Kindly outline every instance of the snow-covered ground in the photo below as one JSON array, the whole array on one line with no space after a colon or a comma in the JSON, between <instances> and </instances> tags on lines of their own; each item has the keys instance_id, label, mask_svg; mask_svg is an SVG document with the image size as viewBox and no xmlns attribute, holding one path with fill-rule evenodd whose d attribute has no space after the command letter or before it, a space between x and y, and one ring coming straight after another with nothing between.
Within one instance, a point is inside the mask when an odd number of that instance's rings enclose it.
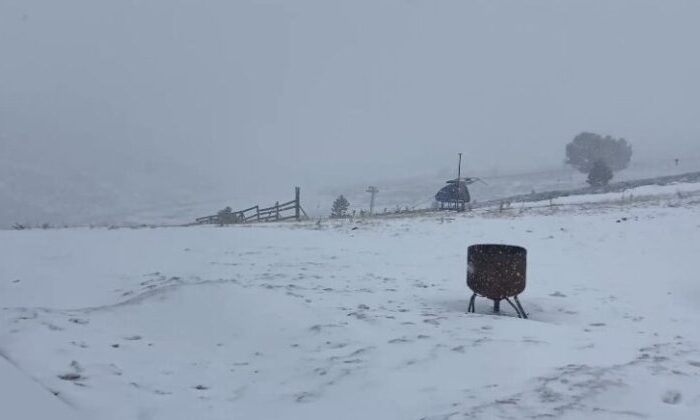
<instances>
[{"instance_id":1,"label":"snow-covered ground","mask_svg":"<svg viewBox=\"0 0 700 420\"><path fill-rule=\"evenodd\" d=\"M59 404L60 410L92 419L397 419L525 418L600 419L697 419L700 412L700 292L700 186L652 187L625 197L584 197L503 210L485 209L463 214L449 213L398 219L246 226L139 229L84 229L0 231L0 408L3 420L39 418L29 410ZM528 286L520 298L531 319L516 319L505 304L501 315L492 314L490 301L477 299L477 314L467 314L466 248L474 243L508 243L528 248Z\"/></svg>"}]
</instances>

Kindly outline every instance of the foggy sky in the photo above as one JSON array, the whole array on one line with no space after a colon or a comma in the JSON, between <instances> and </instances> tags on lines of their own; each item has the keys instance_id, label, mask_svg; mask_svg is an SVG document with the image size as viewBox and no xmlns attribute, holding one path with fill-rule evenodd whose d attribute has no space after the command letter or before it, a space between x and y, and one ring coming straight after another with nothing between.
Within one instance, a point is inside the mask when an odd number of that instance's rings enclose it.
<instances>
[{"instance_id":1,"label":"foggy sky","mask_svg":"<svg viewBox=\"0 0 700 420\"><path fill-rule=\"evenodd\" d=\"M469 173L491 170L508 171L562 165L565 144L583 130L624 137L634 145L635 159L700 155L700 55L696 52L700 33L700 1L494 1L371 1L31 0L0 0L0 147L22 149L24 163L48 166L59 175L67 169L104 170L108 177L133 168L169 171L210 179L226 179L238 195L254 189L274 191L288 186L375 179L434 172L453 165L456 152L464 152Z\"/></svg>"}]
</instances>

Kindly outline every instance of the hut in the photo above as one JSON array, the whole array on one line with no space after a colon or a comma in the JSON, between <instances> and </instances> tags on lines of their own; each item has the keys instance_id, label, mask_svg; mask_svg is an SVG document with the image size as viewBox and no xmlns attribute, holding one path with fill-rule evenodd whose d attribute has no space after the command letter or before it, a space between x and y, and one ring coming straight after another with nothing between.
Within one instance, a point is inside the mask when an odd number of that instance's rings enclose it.
<instances>
[{"instance_id":1,"label":"hut","mask_svg":"<svg viewBox=\"0 0 700 420\"><path fill-rule=\"evenodd\" d=\"M440 189L435 196L435 200L440 204L440 209L450 209L460 211L464 211L467 205L471 200L468 184L469 185L481 180L478 178L473 178L469 177L463 178L461 176L461 159L462 153L459 153L458 175L456 179L446 181L447 185Z\"/></svg>"}]
</instances>

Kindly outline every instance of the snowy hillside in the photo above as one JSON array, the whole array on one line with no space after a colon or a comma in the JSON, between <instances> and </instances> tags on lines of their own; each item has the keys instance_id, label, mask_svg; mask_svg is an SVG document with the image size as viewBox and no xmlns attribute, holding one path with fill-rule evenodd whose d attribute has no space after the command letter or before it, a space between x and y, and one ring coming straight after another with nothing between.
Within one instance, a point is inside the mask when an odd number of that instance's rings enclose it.
<instances>
[{"instance_id":1,"label":"snowy hillside","mask_svg":"<svg viewBox=\"0 0 700 420\"><path fill-rule=\"evenodd\" d=\"M480 177L484 181L470 185L472 200L480 202L522 194L528 194L534 191L538 192L575 189L586 187L586 175L578 172L572 168L563 165L559 167L554 166L545 170L502 173L496 171L476 172L463 169L468 175ZM390 211L396 208L428 208L434 200L435 193L445 185L446 180L456 178L456 171L445 168L438 174L429 174L393 179L375 181L381 192L377 195L376 209L381 212L385 207ZM613 182L625 181L694 172L700 170L700 158L687 158L680 160L676 166L671 159L633 162L628 169L616 173ZM311 197L306 197L305 203L312 212L327 216L333 199L343 193L349 200L353 208L366 210L369 206L369 196L366 185L341 185L332 188L328 187L316 189Z\"/></svg>"},{"instance_id":2,"label":"snowy hillside","mask_svg":"<svg viewBox=\"0 0 700 420\"><path fill-rule=\"evenodd\" d=\"M142 229L84 229L0 231L0 350L15 374L0 376L0 407L24 397L40 403L53 391L61 408L92 419L448 419L541 418L580 419L697 419L700 408L700 285L696 263L700 244L700 183L647 188L635 194L572 198L505 210L485 209L463 214L447 213L403 219L245 226ZM509 243L528 248L528 285L520 298L531 319L516 319L507 307L497 316L486 299L477 299L477 314L467 314L466 248L474 243ZM3 419L31 419L33 415L16 404L3 409ZM14 387L15 381L32 381L37 387Z\"/></svg>"},{"instance_id":3,"label":"snowy hillside","mask_svg":"<svg viewBox=\"0 0 700 420\"><path fill-rule=\"evenodd\" d=\"M184 224L202 216L210 215L227 206L239 210L259 204L264 207L293 199L295 185L290 181L262 182L245 191L234 185L202 173L202 168L192 164L176 164L162 157L155 158L120 149L106 151L96 159L82 159L79 152L67 150L62 157L43 153L44 148L29 141L3 137L0 133L3 152L0 156L0 228L9 228L16 223L37 226L47 223L56 226L167 224ZM483 178L486 183L477 183L470 186L473 200L482 201L539 191L581 188L586 185L585 176L569 168L555 166L547 170L502 174L494 170L484 173L467 173ZM456 176L454 168L445 168L438 173L390 177L371 181L379 188L376 203L377 211L430 206L438 189L448 180ZM324 176L299 185L302 189L302 206L311 217L327 217L334 198L343 193L348 198L354 210L369 209L368 184L338 182L330 188ZM614 181L635 179L697 171L700 166L700 158L685 157L677 166L669 159L633 163L630 168L617 174Z\"/></svg>"}]
</instances>

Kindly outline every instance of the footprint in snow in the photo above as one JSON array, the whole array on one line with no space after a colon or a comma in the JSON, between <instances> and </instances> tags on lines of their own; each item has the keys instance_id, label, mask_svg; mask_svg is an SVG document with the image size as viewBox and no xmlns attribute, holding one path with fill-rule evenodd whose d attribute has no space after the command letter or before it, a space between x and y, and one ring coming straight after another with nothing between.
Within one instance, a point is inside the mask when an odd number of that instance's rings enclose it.
<instances>
[{"instance_id":1,"label":"footprint in snow","mask_svg":"<svg viewBox=\"0 0 700 420\"><path fill-rule=\"evenodd\" d=\"M348 313L347 316L352 316L358 319L359 320L364 320L368 318L366 314L359 312L350 312L352 313Z\"/></svg>"},{"instance_id":2,"label":"footprint in snow","mask_svg":"<svg viewBox=\"0 0 700 420\"><path fill-rule=\"evenodd\" d=\"M677 404L681 401L682 397L681 393L675 390L670 390L663 394L662 399L664 403L673 405Z\"/></svg>"},{"instance_id":3,"label":"footprint in snow","mask_svg":"<svg viewBox=\"0 0 700 420\"><path fill-rule=\"evenodd\" d=\"M338 349L346 347L350 344L348 343L336 342L326 341L325 343L328 348L333 349Z\"/></svg>"},{"instance_id":4,"label":"footprint in snow","mask_svg":"<svg viewBox=\"0 0 700 420\"><path fill-rule=\"evenodd\" d=\"M317 394L310 392L302 392L295 395L295 401L298 403L302 403L307 402L317 397Z\"/></svg>"},{"instance_id":5,"label":"footprint in snow","mask_svg":"<svg viewBox=\"0 0 700 420\"><path fill-rule=\"evenodd\" d=\"M134 341L141 340L142 338L142 336L138 335L130 335L132 336L128 336L124 337L124 340L130 341Z\"/></svg>"},{"instance_id":6,"label":"footprint in snow","mask_svg":"<svg viewBox=\"0 0 700 420\"><path fill-rule=\"evenodd\" d=\"M42 324L46 326L49 330L54 331L62 331L65 329L49 322L43 322Z\"/></svg>"},{"instance_id":7,"label":"footprint in snow","mask_svg":"<svg viewBox=\"0 0 700 420\"><path fill-rule=\"evenodd\" d=\"M310 327L309 328L310 331L317 333L321 332L321 331L324 327L324 325L317 324Z\"/></svg>"},{"instance_id":8,"label":"footprint in snow","mask_svg":"<svg viewBox=\"0 0 700 420\"><path fill-rule=\"evenodd\" d=\"M75 382L86 378L81 374L83 370L77 361L72 361L70 366L73 372L63 373L65 374L58 375L59 379Z\"/></svg>"},{"instance_id":9,"label":"footprint in snow","mask_svg":"<svg viewBox=\"0 0 700 420\"><path fill-rule=\"evenodd\" d=\"M74 382L74 383L78 381L85 379L84 378L81 374L72 372L71 373L67 373L59 375L58 374L58 378L67 381Z\"/></svg>"}]
</instances>

